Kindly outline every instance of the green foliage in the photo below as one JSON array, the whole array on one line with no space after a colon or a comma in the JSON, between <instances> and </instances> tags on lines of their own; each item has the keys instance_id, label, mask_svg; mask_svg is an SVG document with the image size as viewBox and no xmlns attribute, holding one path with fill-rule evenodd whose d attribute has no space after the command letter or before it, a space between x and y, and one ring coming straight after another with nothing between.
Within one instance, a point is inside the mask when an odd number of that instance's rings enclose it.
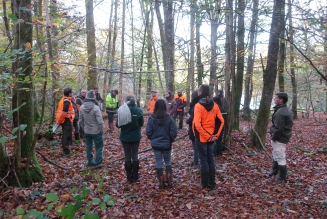
<instances>
[{"instance_id":1,"label":"green foliage","mask_svg":"<svg viewBox=\"0 0 327 219\"><path fill-rule=\"evenodd\" d=\"M88 201L89 199L88 195L90 194L91 190L84 185L79 193L77 193L80 190L76 187L71 189L72 192L76 192L73 196L73 202L67 202L65 206L59 206L56 210L59 216L63 218L72 219L76 216L74 215L81 210L84 215L84 218L95 219L99 219L99 214L91 212L91 205L98 205L103 212L107 207L111 207L114 205L115 201L113 197L107 194L102 197L98 198L93 198L93 201ZM54 193L48 193L46 196L46 200L48 203L46 210L40 212L35 209L31 209L27 214L24 209L19 206L16 210L16 214L22 216L22 218L31 218L29 217L38 218L49 218L42 216L50 211L54 209L54 205L59 201L59 196ZM85 206L85 210L82 210L82 206ZM1 216L1 209L0 214Z\"/></svg>"}]
</instances>

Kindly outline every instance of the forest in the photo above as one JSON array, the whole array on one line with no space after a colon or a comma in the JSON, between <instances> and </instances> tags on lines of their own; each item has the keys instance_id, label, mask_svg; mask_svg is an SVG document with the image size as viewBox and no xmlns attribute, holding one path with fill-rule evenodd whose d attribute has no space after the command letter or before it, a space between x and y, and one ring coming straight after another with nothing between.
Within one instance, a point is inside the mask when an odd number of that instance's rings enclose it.
<instances>
[{"instance_id":1,"label":"forest","mask_svg":"<svg viewBox=\"0 0 327 219\"><path fill-rule=\"evenodd\" d=\"M323 218L327 216L326 154L327 150L327 3L320 0L279 0L269 1L251 0L142 0L138 1L126 0L1 0L0 36L0 218L277 218ZM97 85L103 98L113 89L117 89L120 105L127 94L133 94L139 101L147 123L147 104L153 90L157 90L159 97L164 98L166 91L182 90L189 104L192 94L201 84L209 84L212 98L222 89L228 105L224 141L226 149L215 161L216 169L216 187L213 191L201 190L199 170L190 165L192 158L192 146L188 138L186 123L173 144L173 155L174 187L159 191L154 170L154 161L150 141L146 138L143 126L140 150L140 182L132 184L126 182L123 166L123 152L119 138L119 131L109 134L107 116L103 108L105 128L104 168L96 169L86 168L85 142L73 147L72 154L66 158L62 153L60 132L52 133L58 102L62 98L64 88L71 87L75 96L83 89L90 90ZM288 182L278 184L266 175L271 170L271 150L269 128L273 111L273 97L276 92L286 92L289 96L288 107L292 110L294 122L291 141L287 146Z\"/></svg>"}]
</instances>

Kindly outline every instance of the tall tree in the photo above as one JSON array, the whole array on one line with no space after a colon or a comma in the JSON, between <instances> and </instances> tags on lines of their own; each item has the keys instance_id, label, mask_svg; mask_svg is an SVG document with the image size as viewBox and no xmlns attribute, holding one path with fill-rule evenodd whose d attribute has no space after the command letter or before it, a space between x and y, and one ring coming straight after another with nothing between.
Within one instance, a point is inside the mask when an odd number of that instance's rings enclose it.
<instances>
[{"instance_id":1,"label":"tall tree","mask_svg":"<svg viewBox=\"0 0 327 219\"><path fill-rule=\"evenodd\" d=\"M271 25L270 32L268 52L267 63L266 69L264 69L263 78L263 85L262 94L261 98L260 105L253 132L252 145L258 146L265 143L266 140L267 128L269 120L270 111L271 103L273 96L276 81L277 71L277 59L279 47L279 39L281 32L285 27L282 26L284 18L282 10L285 10L285 0L274 0L273 12Z\"/></svg>"},{"instance_id":2,"label":"tall tree","mask_svg":"<svg viewBox=\"0 0 327 219\"><path fill-rule=\"evenodd\" d=\"M30 8L31 2L30 0L13 0L12 9L13 14L22 22L16 23L14 26L14 49L20 51L17 55L12 67L12 71L16 78L16 83L14 87L14 94L12 100L12 106L14 111L13 120L13 125L18 128L16 131L17 139L15 142L15 148L13 160L14 160L14 170L17 176L17 180L13 177L8 183L15 186L19 185L25 187L29 186L34 182L38 182L42 180L43 176L34 151L33 149L34 127L34 115L33 81L32 78L32 41L33 43L32 35L33 31L32 18L32 12ZM31 163L23 163L24 158L28 158L31 155ZM23 136L22 127L25 127L25 134ZM23 11L22 8L28 8Z\"/></svg>"},{"instance_id":3,"label":"tall tree","mask_svg":"<svg viewBox=\"0 0 327 219\"><path fill-rule=\"evenodd\" d=\"M125 38L125 16L126 6L126 2L127 1L123 0L122 9L122 28L121 33L122 31L121 46L121 59L120 66L119 83L119 102L122 103L122 99L123 95L122 96L123 81L124 63L125 62L124 58Z\"/></svg>"},{"instance_id":4,"label":"tall tree","mask_svg":"<svg viewBox=\"0 0 327 219\"><path fill-rule=\"evenodd\" d=\"M290 72L291 76L292 92L292 105L293 119L297 119L297 84L295 71L294 66L294 55L293 36L294 34L292 18L292 4L291 0L288 0L288 8L289 26L289 32L288 30L289 35L290 47L290 52L289 50L290 56Z\"/></svg>"},{"instance_id":5,"label":"tall tree","mask_svg":"<svg viewBox=\"0 0 327 219\"><path fill-rule=\"evenodd\" d=\"M256 47L255 45L256 39L257 34L256 33L258 21L258 10L259 0L253 0L253 4L252 17L250 29L250 40L248 50L247 66L246 73L244 92L244 105L243 109L244 117L247 121L251 119L251 112L250 105L252 97L253 85L253 80L252 82L253 74L253 70L255 57Z\"/></svg>"},{"instance_id":6,"label":"tall tree","mask_svg":"<svg viewBox=\"0 0 327 219\"><path fill-rule=\"evenodd\" d=\"M86 16L86 23L87 43L88 64L89 69L88 70L88 79L87 84L88 90L93 89L93 88L97 83L97 77L98 75L96 69L95 70L96 64L96 55L95 34L94 18L93 5L93 0L85 0Z\"/></svg>"},{"instance_id":7,"label":"tall tree","mask_svg":"<svg viewBox=\"0 0 327 219\"><path fill-rule=\"evenodd\" d=\"M281 30L281 34L280 39L281 37L280 43L278 59L278 80L279 90L280 92L284 92L285 90L285 80L284 71L285 67L286 51L286 40L284 40L285 38L285 29ZM281 11L283 19L282 21L281 19L282 25L284 28L285 26L286 22L285 17L285 10Z\"/></svg>"},{"instance_id":8,"label":"tall tree","mask_svg":"<svg viewBox=\"0 0 327 219\"><path fill-rule=\"evenodd\" d=\"M111 87L113 86L113 81L114 73L113 73L115 65L116 46L118 31L117 25L118 21L118 17L117 13L118 13L119 0L114 0L114 10L113 33L112 45L111 54L110 59L111 57L110 63L110 67L111 73L109 76L108 84L110 88Z\"/></svg>"},{"instance_id":9,"label":"tall tree","mask_svg":"<svg viewBox=\"0 0 327 219\"><path fill-rule=\"evenodd\" d=\"M201 10L200 12L199 7L196 0L195 1L195 5L197 9L196 12L196 50L196 54L197 72L198 76L197 81L198 79L198 85L200 85L202 84L204 68L203 67L202 58L201 43L200 39L201 35L200 30L202 23Z\"/></svg>"},{"instance_id":10,"label":"tall tree","mask_svg":"<svg viewBox=\"0 0 327 219\"><path fill-rule=\"evenodd\" d=\"M243 86L244 64L244 56L245 52L244 45L245 30L244 23L244 19L245 1L243 0L238 0L238 18L237 39L237 64L236 62L237 67L236 82L233 86L235 91L234 96L234 115L233 128L238 130L239 128L239 113L240 109Z\"/></svg>"}]
</instances>

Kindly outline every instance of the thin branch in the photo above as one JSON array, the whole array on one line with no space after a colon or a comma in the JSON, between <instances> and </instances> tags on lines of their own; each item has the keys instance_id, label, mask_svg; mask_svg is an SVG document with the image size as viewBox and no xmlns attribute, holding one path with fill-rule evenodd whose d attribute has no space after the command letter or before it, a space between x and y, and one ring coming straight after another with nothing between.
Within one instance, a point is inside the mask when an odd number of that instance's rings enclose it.
<instances>
[{"instance_id":1,"label":"thin branch","mask_svg":"<svg viewBox=\"0 0 327 219\"><path fill-rule=\"evenodd\" d=\"M262 141L260 137L254 128L251 130L253 130L259 140L260 143L263 149L266 150L265 146L264 146Z\"/></svg>"},{"instance_id":2,"label":"thin branch","mask_svg":"<svg viewBox=\"0 0 327 219\"><path fill-rule=\"evenodd\" d=\"M67 168L65 168L55 163L47 158L41 153L37 150L35 150L44 160L57 167L64 170L67 170Z\"/></svg>"}]
</instances>

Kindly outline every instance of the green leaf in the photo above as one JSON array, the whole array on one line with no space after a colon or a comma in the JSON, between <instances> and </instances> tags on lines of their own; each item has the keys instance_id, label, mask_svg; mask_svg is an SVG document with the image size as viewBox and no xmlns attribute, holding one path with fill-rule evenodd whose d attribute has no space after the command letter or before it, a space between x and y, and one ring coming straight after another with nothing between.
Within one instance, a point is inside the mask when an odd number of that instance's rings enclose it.
<instances>
[{"instance_id":1,"label":"green leaf","mask_svg":"<svg viewBox=\"0 0 327 219\"><path fill-rule=\"evenodd\" d=\"M8 137L1 137L0 139L0 143L3 143L7 141L8 139Z\"/></svg>"},{"instance_id":2,"label":"green leaf","mask_svg":"<svg viewBox=\"0 0 327 219\"><path fill-rule=\"evenodd\" d=\"M107 193L103 198L103 199L106 203L110 198L110 197Z\"/></svg>"},{"instance_id":3,"label":"green leaf","mask_svg":"<svg viewBox=\"0 0 327 219\"><path fill-rule=\"evenodd\" d=\"M99 219L99 217L97 213L93 213L89 215L85 215L85 217L83 218L88 219Z\"/></svg>"},{"instance_id":4,"label":"green leaf","mask_svg":"<svg viewBox=\"0 0 327 219\"><path fill-rule=\"evenodd\" d=\"M29 213L29 216L36 216L38 212L36 209L31 209Z\"/></svg>"},{"instance_id":5,"label":"green leaf","mask_svg":"<svg viewBox=\"0 0 327 219\"><path fill-rule=\"evenodd\" d=\"M12 131L12 134L15 134L17 131L19 127L15 127Z\"/></svg>"},{"instance_id":6,"label":"green leaf","mask_svg":"<svg viewBox=\"0 0 327 219\"><path fill-rule=\"evenodd\" d=\"M106 205L105 202L103 202L100 204L100 208L102 211L106 209Z\"/></svg>"},{"instance_id":7,"label":"green leaf","mask_svg":"<svg viewBox=\"0 0 327 219\"><path fill-rule=\"evenodd\" d=\"M24 131L27 126L27 124L21 124L19 128L20 128L21 131Z\"/></svg>"},{"instance_id":8,"label":"green leaf","mask_svg":"<svg viewBox=\"0 0 327 219\"><path fill-rule=\"evenodd\" d=\"M23 208L17 208L16 211L17 214L20 215L24 215L25 212Z\"/></svg>"},{"instance_id":9,"label":"green leaf","mask_svg":"<svg viewBox=\"0 0 327 219\"><path fill-rule=\"evenodd\" d=\"M9 139L10 140L16 139L17 137L15 134L14 136L10 136Z\"/></svg>"},{"instance_id":10,"label":"green leaf","mask_svg":"<svg viewBox=\"0 0 327 219\"><path fill-rule=\"evenodd\" d=\"M56 203L57 202L59 198L57 194L53 193L48 193L46 196L46 200Z\"/></svg>"},{"instance_id":11,"label":"green leaf","mask_svg":"<svg viewBox=\"0 0 327 219\"><path fill-rule=\"evenodd\" d=\"M107 202L107 205L110 206L114 206L114 202L115 201L111 200Z\"/></svg>"},{"instance_id":12,"label":"green leaf","mask_svg":"<svg viewBox=\"0 0 327 219\"><path fill-rule=\"evenodd\" d=\"M12 19L12 21L14 24L18 24L19 22L18 18L13 14L9 14L8 17L11 21Z\"/></svg>"},{"instance_id":13,"label":"green leaf","mask_svg":"<svg viewBox=\"0 0 327 219\"><path fill-rule=\"evenodd\" d=\"M50 203L47 207L47 209L48 211L52 210L54 204L52 203Z\"/></svg>"},{"instance_id":14,"label":"green leaf","mask_svg":"<svg viewBox=\"0 0 327 219\"><path fill-rule=\"evenodd\" d=\"M58 213L59 215L64 217L65 216L69 215L70 211L70 209L65 207L66 208L62 208L60 213L59 211Z\"/></svg>"},{"instance_id":15,"label":"green leaf","mask_svg":"<svg viewBox=\"0 0 327 219\"><path fill-rule=\"evenodd\" d=\"M98 204L102 201L98 198L94 198L93 201L94 204Z\"/></svg>"}]
</instances>

